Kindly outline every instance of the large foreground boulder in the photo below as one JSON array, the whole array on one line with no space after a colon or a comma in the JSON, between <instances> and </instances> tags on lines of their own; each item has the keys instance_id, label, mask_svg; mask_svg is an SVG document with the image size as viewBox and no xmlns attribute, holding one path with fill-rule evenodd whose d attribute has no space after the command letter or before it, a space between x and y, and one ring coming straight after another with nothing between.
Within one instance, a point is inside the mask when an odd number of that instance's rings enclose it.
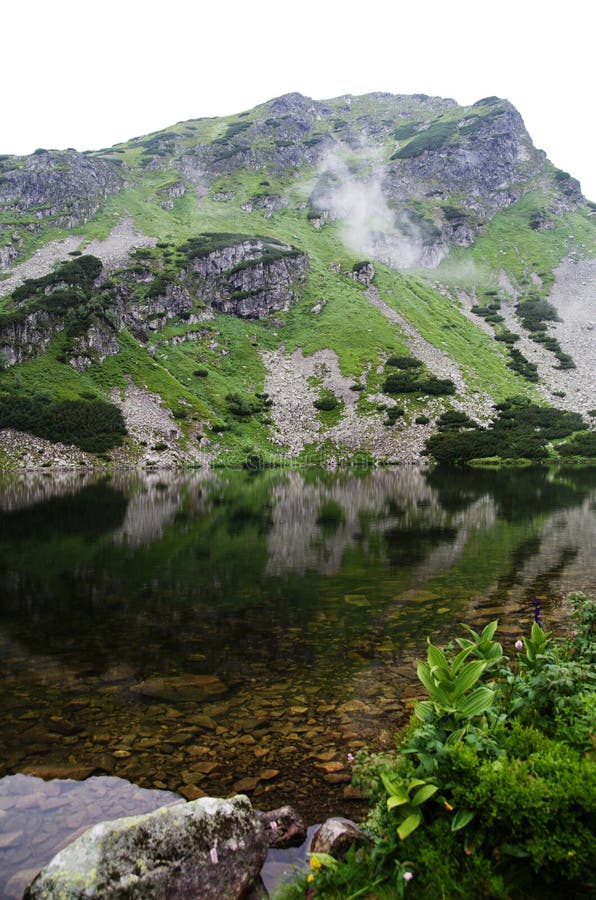
<instances>
[{"instance_id":1,"label":"large foreground boulder","mask_svg":"<svg viewBox=\"0 0 596 900\"><path fill-rule=\"evenodd\" d=\"M82 900L88 898L103 900L198 900L236 900L245 896L257 879L269 848L264 828L246 796L239 795L229 800L207 798L160 809L152 813L100 823L92 828L54 857L27 889L23 900Z\"/></svg>"}]
</instances>

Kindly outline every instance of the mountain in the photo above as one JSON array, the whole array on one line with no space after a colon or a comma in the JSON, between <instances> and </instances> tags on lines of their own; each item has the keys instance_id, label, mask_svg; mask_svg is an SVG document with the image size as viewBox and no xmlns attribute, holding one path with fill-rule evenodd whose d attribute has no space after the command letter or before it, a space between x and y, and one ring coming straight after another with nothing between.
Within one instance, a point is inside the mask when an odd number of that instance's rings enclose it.
<instances>
[{"instance_id":1,"label":"mountain","mask_svg":"<svg viewBox=\"0 0 596 900\"><path fill-rule=\"evenodd\" d=\"M293 93L231 117L191 120L110 148L85 153L40 149L28 157L0 156L0 465L141 464L281 464L286 458L415 462L427 448L436 457L593 455L595 342L593 336L596 263L596 206L583 197L579 183L535 148L518 112L508 101L489 96L466 108L444 98L376 93L321 102ZM540 436L540 453L531 432Z\"/></svg>"}]
</instances>

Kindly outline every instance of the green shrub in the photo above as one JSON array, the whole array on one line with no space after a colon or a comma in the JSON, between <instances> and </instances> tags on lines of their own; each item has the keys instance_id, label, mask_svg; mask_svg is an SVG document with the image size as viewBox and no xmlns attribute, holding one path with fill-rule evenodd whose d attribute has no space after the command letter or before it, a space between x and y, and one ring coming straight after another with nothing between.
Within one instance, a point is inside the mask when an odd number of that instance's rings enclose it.
<instances>
[{"instance_id":1,"label":"green shrub","mask_svg":"<svg viewBox=\"0 0 596 900\"><path fill-rule=\"evenodd\" d=\"M543 324L548 321L560 321L555 307L547 301L542 299L525 299L517 304L515 309L525 328L530 331L537 330L540 326L547 327Z\"/></svg>"},{"instance_id":2,"label":"green shrub","mask_svg":"<svg viewBox=\"0 0 596 900\"><path fill-rule=\"evenodd\" d=\"M547 442L554 439L565 437L584 428L585 424L579 414L554 408L540 407L523 398L514 398L496 406L497 415L486 429L472 423L472 428L460 419L461 413L447 412L438 421L440 431L429 438L425 446L426 451L439 462L458 465L475 458L498 457L505 459L525 458L532 460L541 460L547 456ZM468 429L461 431L462 426Z\"/></svg>"},{"instance_id":3,"label":"green shrub","mask_svg":"<svg viewBox=\"0 0 596 900\"><path fill-rule=\"evenodd\" d=\"M560 455L565 457L576 456L592 459L596 459L596 432L590 432L575 435L567 442L558 446L558 451Z\"/></svg>"},{"instance_id":4,"label":"green shrub","mask_svg":"<svg viewBox=\"0 0 596 900\"><path fill-rule=\"evenodd\" d=\"M440 430L445 431L461 430L463 428L478 428L477 423L466 414L456 410L448 410L437 419L437 424Z\"/></svg>"},{"instance_id":5,"label":"green shrub","mask_svg":"<svg viewBox=\"0 0 596 900\"><path fill-rule=\"evenodd\" d=\"M415 369L423 367L423 363L419 360L413 357L392 355L387 360L387 365L404 370L411 369Z\"/></svg>"},{"instance_id":6,"label":"green shrub","mask_svg":"<svg viewBox=\"0 0 596 900\"><path fill-rule=\"evenodd\" d=\"M334 410L338 408L340 404L339 400L335 397L331 395L326 395L316 399L313 404L315 408L321 411L329 411Z\"/></svg>"},{"instance_id":7,"label":"green shrub","mask_svg":"<svg viewBox=\"0 0 596 900\"><path fill-rule=\"evenodd\" d=\"M386 426L393 426L399 417L403 417L405 412L404 408L396 406L388 407L386 411L386 419L383 424Z\"/></svg>"},{"instance_id":8,"label":"green shrub","mask_svg":"<svg viewBox=\"0 0 596 900\"><path fill-rule=\"evenodd\" d=\"M411 121L401 126L396 129L393 134L394 138L398 140L405 140L414 136L418 131L421 126L421 123L415 121Z\"/></svg>"},{"instance_id":9,"label":"green shrub","mask_svg":"<svg viewBox=\"0 0 596 900\"><path fill-rule=\"evenodd\" d=\"M532 363L515 347L510 347L510 359L507 363L507 366L519 374L527 380L535 383L539 381L537 365Z\"/></svg>"},{"instance_id":10,"label":"green shrub","mask_svg":"<svg viewBox=\"0 0 596 900\"><path fill-rule=\"evenodd\" d=\"M440 379L432 375L425 377L420 377L417 372L415 375L408 372L401 372L398 374L392 374L388 375L382 386L383 393L395 394L418 393L436 395L450 395L455 394L455 385L451 379Z\"/></svg>"},{"instance_id":11,"label":"green shrub","mask_svg":"<svg viewBox=\"0 0 596 900\"><path fill-rule=\"evenodd\" d=\"M263 403L256 398L252 399L235 392L226 395L226 400L230 414L240 417L248 417L263 410Z\"/></svg>"},{"instance_id":12,"label":"green shrub","mask_svg":"<svg viewBox=\"0 0 596 900\"><path fill-rule=\"evenodd\" d=\"M498 342L502 342L511 345L517 342L520 338L518 334L508 331L495 335L495 340Z\"/></svg>"},{"instance_id":13,"label":"green shrub","mask_svg":"<svg viewBox=\"0 0 596 900\"><path fill-rule=\"evenodd\" d=\"M42 394L24 396L19 394L1 394L0 399L0 428L10 428L31 433L51 441L73 444L88 452L103 452L120 444L126 432L124 420L120 409L114 405L99 399L63 400L53 400Z\"/></svg>"}]
</instances>

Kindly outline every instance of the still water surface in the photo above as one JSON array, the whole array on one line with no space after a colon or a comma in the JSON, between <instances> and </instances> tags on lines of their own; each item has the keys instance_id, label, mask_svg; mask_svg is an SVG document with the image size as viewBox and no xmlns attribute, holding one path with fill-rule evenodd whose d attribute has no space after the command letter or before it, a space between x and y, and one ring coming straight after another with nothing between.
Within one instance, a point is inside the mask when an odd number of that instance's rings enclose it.
<instances>
[{"instance_id":1,"label":"still water surface","mask_svg":"<svg viewBox=\"0 0 596 900\"><path fill-rule=\"evenodd\" d=\"M566 592L596 589L596 469L423 473L415 469L339 473L267 473L117 474L105 479L72 473L56 478L38 474L0 483L0 778L24 774L40 779L82 779L100 775L122 778L143 788L174 791L188 798L245 791L261 809L292 802L310 822L338 812L357 818L362 805L350 796L348 754L364 744L377 748L390 745L393 732L418 690L413 667L427 636L446 641L460 621L482 624L498 616L506 653L532 622L532 599L538 596L548 625L564 628ZM18 781L0 781L0 876L40 864L26 835L43 819L44 790L38 791L38 807L21 796L21 818L17 817Z\"/></svg>"}]
</instances>

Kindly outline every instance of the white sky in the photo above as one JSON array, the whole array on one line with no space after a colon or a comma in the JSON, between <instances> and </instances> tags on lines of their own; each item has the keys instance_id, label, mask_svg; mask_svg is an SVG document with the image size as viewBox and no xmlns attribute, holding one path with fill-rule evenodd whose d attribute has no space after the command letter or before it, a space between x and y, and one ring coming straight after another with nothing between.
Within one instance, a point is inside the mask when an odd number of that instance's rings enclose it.
<instances>
[{"instance_id":1,"label":"white sky","mask_svg":"<svg viewBox=\"0 0 596 900\"><path fill-rule=\"evenodd\" d=\"M377 91L441 95L467 105L489 94L508 98L518 107L535 144L558 166L580 179L585 194L596 201L596 117L594 113L594 16L587 0L569 0L561 5L542 0L501 0L489 4L480 0L365 0L361 5L345 0L189 0L117 0L33 0L2 4L0 70L1 80L0 153L31 153L36 147L96 149L191 118L235 113L292 90L318 99Z\"/></svg>"}]
</instances>

